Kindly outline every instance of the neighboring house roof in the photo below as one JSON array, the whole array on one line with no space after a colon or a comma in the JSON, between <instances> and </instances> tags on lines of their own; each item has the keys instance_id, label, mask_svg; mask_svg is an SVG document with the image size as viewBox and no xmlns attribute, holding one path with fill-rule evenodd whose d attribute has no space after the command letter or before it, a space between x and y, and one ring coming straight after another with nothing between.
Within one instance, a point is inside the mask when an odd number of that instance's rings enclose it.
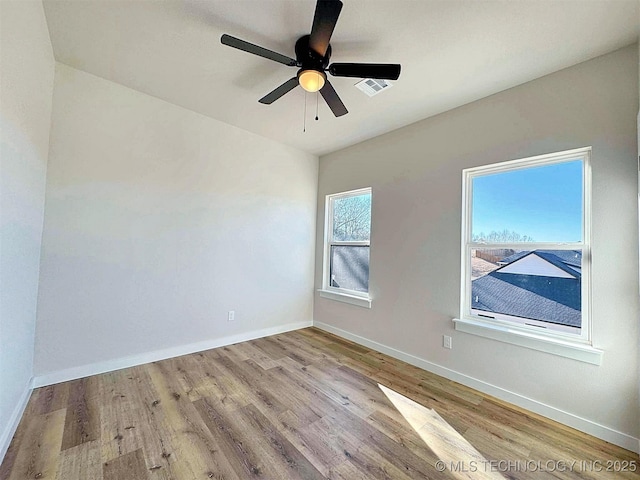
<instances>
[{"instance_id":1,"label":"neighboring house roof","mask_svg":"<svg viewBox=\"0 0 640 480\"><path fill-rule=\"evenodd\" d=\"M519 259L532 252L530 251L520 251L522 252L515 253L498 261L498 265L505 265L513 262L514 261Z\"/></svg>"},{"instance_id":2,"label":"neighboring house roof","mask_svg":"<svg viewBox=\"0 0 640 480\"><path fill-rule=\"evenodd\" d=\"M581 276L581 261L582 253L579 251L560 251L556 250L552 251L542 250L537 250L531 253L537 255L570 274L579 277Z\"/></svg>"},{"instance_id":3,"label":"neighboring house roof","mask_svg":"<svg viewBox=\"0 0 640 480\"><path fill-rule=\"evenodd\" d=\"M520 252L504 259L505 265L486 275L472 281L472 308L474 309L533 319L575 327L581 327L581 251L559 251L537 250ZM539 274L513 273L505 273L519 262L524 265L528 262L520 261L530 255L534 255L565 272L566 276L544 276Z\"/></svg>"},{"instance_id":4,"label":"neighboring house roof","mask_svg":"<svg viewBox=\"0 0 640 480\"><path fill-rule=\"evenodd\" d=\"M550 254L560 259L564 263L568 265L573 266L580 268L582 263L582 252L579 250L536 250L537 253L546 255Z\"/></svg>"},{"instance_id":5,"label":"neighboring house roof","mask_svg":"<svg viewBox=\"0 0 640 480\"><path fill-rule=\"evenodd\" d=\"M502 266L512 263L530 254L535 254L569 273L573 275L580 274L580 270L582 263L582 252L578 250L536 250L532 251L525 251L519 252L504 258L497 263Z\"/></svg>"},{"instance_id":6,"label":"neighboring house roof","mask_svg":"<svg viewBox=\"0 0 640 480\"><path fill-rule=\"evenodd\" d=\"M581 296L579 279L575 279L507 274L502 274L496 271L477 279L472 282L472 308L480 310L545 321L569 326L580 327L581 323Z\"/></svg>"}]
</instances>

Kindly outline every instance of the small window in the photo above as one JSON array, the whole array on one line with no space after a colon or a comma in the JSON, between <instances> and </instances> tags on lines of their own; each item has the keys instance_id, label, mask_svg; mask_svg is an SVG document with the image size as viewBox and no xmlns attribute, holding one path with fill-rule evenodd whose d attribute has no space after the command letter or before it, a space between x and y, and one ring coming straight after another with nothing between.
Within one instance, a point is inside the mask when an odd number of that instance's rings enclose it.
<instances>
[{"instance_id":1,"label":"small window","mask_svg":"<svg viewBox=\"0 0 640 480\"><path fill-rule=\"evenodd\" d=\"M326 196L326 222L323 291L368 298L369 284L369 264L371 213L371 188L352 191Z\"/></svg>"},{"instance_id":2,"label":"small window","mask_svg":"<svg viewBox=\"0 0 640 480\"><path fill-rule=\"evenodd\" d=\"M508 331L547 337L563 341L590 343L589 294L590 253L589 246L589 148L577 150L468 169L463 172L464 205L463 226L461 319L489 326L507 327Z\"/></svg>"}]
</instances>

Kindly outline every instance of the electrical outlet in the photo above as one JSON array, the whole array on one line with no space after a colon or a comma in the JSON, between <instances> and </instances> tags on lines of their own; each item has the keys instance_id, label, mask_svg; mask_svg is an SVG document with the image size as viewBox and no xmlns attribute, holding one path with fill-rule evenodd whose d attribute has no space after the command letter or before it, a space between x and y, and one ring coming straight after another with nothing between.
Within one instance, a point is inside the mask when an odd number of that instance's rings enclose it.
<instances>
[{"instance_id":1,"label":"electrical outlet","mask_svg":"<svg viewBox=\"0 0 640 480\"><path fill-rule=\"evenodd\" d=\"M443 347L448 349L452 349L452 338L451 336L443 335Z\"/></svg>"},{"instance_id":2,"label":"electrical outlet","mask_svg":"<svg viewBox=\"0 0 640 480\"><path fill-rule=\"evenodd\" d=\"M235 321L235 311L231 310L232 311L228 311L228 321L230 322Z\"/></svg>"}]
</instances>

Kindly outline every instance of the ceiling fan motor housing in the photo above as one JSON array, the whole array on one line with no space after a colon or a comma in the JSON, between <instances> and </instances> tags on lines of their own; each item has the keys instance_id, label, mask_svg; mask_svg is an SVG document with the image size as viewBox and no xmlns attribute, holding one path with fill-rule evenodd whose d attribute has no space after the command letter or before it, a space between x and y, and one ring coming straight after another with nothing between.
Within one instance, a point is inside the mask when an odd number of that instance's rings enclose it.
<instances>
[{"instance_id":1,"label":"ceiling fan motor housing","mask_svg":"<svg viewBox=\"0 0 640 480\"><path fill-rule=\"evenodd\" d=\"M297 63L301 68L300 72L306 70L315 70L324 74L324 70L328 67L331 55L331 48L330 44L327 48L326 54L322 57L309 46L310 35L305 35L296 40L295 49Z\"/></svg>"}]
</instances>

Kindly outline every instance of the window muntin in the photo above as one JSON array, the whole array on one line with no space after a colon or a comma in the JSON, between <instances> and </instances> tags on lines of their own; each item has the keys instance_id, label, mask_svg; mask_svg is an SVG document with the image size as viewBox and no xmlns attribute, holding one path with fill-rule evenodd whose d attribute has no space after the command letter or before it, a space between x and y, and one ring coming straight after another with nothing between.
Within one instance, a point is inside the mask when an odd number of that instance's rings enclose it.
<instances>
[{"instance_id":1,"label":"window muntin","mask_svg":"<svg viewBox=\"0 0 640 480\"><path fill-rule=\"evenodd\" d=\"M483 324L508 326L514 330L586 343L590 343L589 294L590 253L589 248L589 148L468 169L463 174L465 198L463 234L462 317Z\"/></svg>"},{"instance_id":2,"label":"window muntin","mask_svg":"<svg viewBox=\"0 0 640 480\"><path fill-rule=\"evenodd\" d=\"M326 204L327 220L324 265L323 289L346 293L352 295L367 297L369 280L369 259L371 216L371 188L366 188L327 196Z\"/></svg>"}]
</instances>

